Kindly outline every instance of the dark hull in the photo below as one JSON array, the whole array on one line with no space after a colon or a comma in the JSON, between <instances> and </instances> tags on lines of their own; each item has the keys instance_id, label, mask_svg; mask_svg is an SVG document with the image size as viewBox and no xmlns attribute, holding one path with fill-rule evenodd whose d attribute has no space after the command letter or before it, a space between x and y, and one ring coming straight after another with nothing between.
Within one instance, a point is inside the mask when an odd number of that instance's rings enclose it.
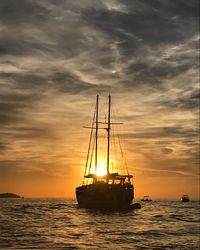
<instances>
[{"instance_id":1,"label":"dark hull","mask_svg":"<svg viewBox=\"0 0 200 250\"><path fill-rule=\"evenodd\" d=\"M80 208L81 207L87 208L102 209L115 209L115 210L128 208L131 204L134 197L134 194L133 185L128 184L124 185L115 185L104 183L102 184L98 184L84 185L76 188L76 197Z\"/></svg>"},{"instance_id":2,"label":"dark hull","mask_svg":"<svg viewBox=\"0 0 200 250\"><path fill-rule=\"evenodd\" d=\"M184 202L189 202L190 201L189 198L182 198L181 201Z\"/></svg>"}]
</instances>

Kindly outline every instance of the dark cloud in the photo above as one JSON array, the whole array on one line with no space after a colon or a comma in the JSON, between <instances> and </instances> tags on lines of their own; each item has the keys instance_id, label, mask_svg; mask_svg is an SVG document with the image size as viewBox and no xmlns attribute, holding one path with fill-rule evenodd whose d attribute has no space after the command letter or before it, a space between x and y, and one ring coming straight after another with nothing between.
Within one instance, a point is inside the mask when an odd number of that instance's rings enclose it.
<instances>
[{"instance_id":1,"label":"dark cloud","mask_svg":"<svg viewBox=\"0 0 200 250\"><path fill-rule=\"evenodd\" d=\"M48 91L49 89L56 90L63 93L64 92L68 93L77 94L83 92L96 93L97 89L103 89L108 88L107 85L103 84L96 85L82 80L76 75L69 71L64 70L60 71L57 69L51 69L44 75L38 72L34 74L33 72L15 73L4 73L0 74L0 79L3 81L8 81L14 83L13 89L16 90L16 88L21 91L15 94L11 93L0 95L0 102L2 106L2 111L6 109L3 108L4 105L9 105L7 106L8 112L12 109L12 104L15 111L17 106L21 107L31 106L33 102L37 102L38 101L45 96L45 91ZM31 92L27 90L31 90Z\"/></svg>"},{"instance_id":2,"label":"dark cloud","mask_svg":"<svg viewBox=\"0 0 200 250\"><path fill-rule=\"evenodd\" d=\"M10 147L8 143L0 142L0 154L4 153L5 151L10 149Z\"/></svg>"},{"instance_id":3,"label":"dark cloud","mask_svg":"<svg viewBox=\"0 0 200 250\"><path fill-rule=\"evenodd\" d=\"M12 124L16 122L23 121L24 121L24 114L29 110L33 108L34 104L38 99L42 95L38 92L34 93L28 93L20 91L16 92L13 88L13 92L4 93L0 94L0 123L1 125L6 124Z\"/></svg>"},{"instance_id":4,"label":"dark cloud","mask_svg":"<svg viewBox=\"0 0 200 250\"><path fill-rule=\"evenodd\" d=\"M195 27L195 7L197 3L193 1L189 3L168 1L167 5L161 1L154 1L150 3L146 1L134 1L122 3L123 9L115 8L110 10L106 5L87 2L86 7L68 2L47 1L43 4L38 1L21 1L20 4L13 1L7 2L1 1L2 22L6 25L2 30L2 37L0 40L0 51L2 55L30 55L34 58L39 55L44 59L44 56L50 56L49 60L53 60L59 58L71 58L78 57L84 52L87 54L80 59L84 63L78 61L78 65L73 65L80 71L89 75L94 75L98 79L98 75L102 69L109 68L112 70L116 63L121 69L120 70L123 75L119 74L113 75L113 79L116 79L128 87L136 86L142 84L156 86L166 79L170 79L189 70L194 61L194 53L180 53L169 56L168 55L158 63L154 63L162 56L162 46L178 46L197 34ZM104 73L99 76L107 81L109 76ZM49 61L45 61L42 65L44 72ZM7 28L8 19L14 26ZM194 45L191 43L188 49L194 49ZM32 79L36 72L32 69ZM88 58L91 63L87 68ZM94 64L99 68L94 71ZM140 56L145 54L145 60ZM177 61L182 62L177 65Z\"/></svg>"},{"instance_id":5,"label":"dark cloud","mask_svg":"<svg viewBox=\"0 0 200 250\"><path fill-rule=\"evenodd\" d=\"M199 109L200 105L200 96L199 89L197 89L189 91L189 93L185 93L185 91L184 91L178 95L175 99L171 99L171 101L168 97L168 100L159 101L158 105L162 105L164 107L172 108L172 109L176 108L180 109L193 110Z\"/></svg>"},{"instance_id":6,"label":"dark cloud","mask_svg":"<svg viewBox=\"0 0 200 250\"><path fill-rule=\"evenodd\" d=\"M14 133L12 134L11 134L13 139L24 139L28 138L29 140L33 140L49 139L47 140L54 139L54 140L56 139L56 135L53 135L52 131L46 127L45 128L33 127L25 127L22 126L18 128L14 127L13 128ZM12 130L12 127L11 128Z\"/></svg>"},{"instance_id":7,"label":"dark cloud","mask_svg":"<svg viewBox=\"0 0 200 250\"><path fill-rule=\"evenodd\" d=\"M21 0L20 3L14 0L2 0L0 3L0 11L1 15L0 18L1 22L5 23L6 24L14 24L14 25L27 22L28 23L33 23L41 21L45 21L50 13L47 8L43 7L39 5L39 1Z\"/></svg>"},{"instance_id":8,"label":"dark cloud","mask_svg":"<svg viewBox=\"0 0 200 250\"><path fill-rule=\"evenodd\" d=\"M163 138L168 137L173 139L174 140L176 138L196 138L198 135L198 131L197 129L189 128L185 128L181 126L174 126L172 127L159 127L145 128L145 130L141 132L140 131L133 133L129 133L125 134L126 137L132 139L137 138L143 139L141 138L150 139Z\"/></svg>"},{"instance_id":9,"label":"dark cloud","mask_svg":"<svg viewBox=\"0 0 200 250\"><path fill-rule=\"evenodd\" d=\"M55 72L54 74L50 76L49 80L50 80L53 85L54 83L55 88L57 88L61 91L64 92L76 94L82 92L84 92L89 94L96 93L98 89L104 89L108 87L104 84L100 84L97 86L88 82L83 81L76 76L68 72Z\"/></svg>"},{"instance_id":10,"label":"dark cloud","mask_svg":"<svg viewBox=\"0 0 200 250\"><path fill-rule=\"evenodd\" d=\"M163 148L161 149L164 154L171 154L173 151L173 149L165 147L166 148Z\"/></svg>"},{"instance_id":11,"label":"dark cloud","mask_svg":"<svg viewBox=\"0 0 200 250\"><path fill-rule=\"evenodd\" d=\"M127 5L126 11L122 12L117 9L112 10L106 9L99 10L94 8L85 10L83 18L89 22L97 28L103 30L110 38L110 43L117 43L117 47L121 56L120 61L124 69L123 73L127 76L120 81L127 87L134 87L141 84L157 86L167 79L171 79L180 74L182 74L191 68L195 61L198 61L194 51L198 46L198 41L194 42L189 42L186 52L178 53L172 51L170 55L162 56L167 46L178 46L194 36L198 34L196 10L197 6L197 1L192 1L188 4L183 1L167 1L167 4L162 1L129 1L125 3L120 2ZM190 49L191 53L187 52ZM133 62L128 62L132 59ZM160 63L155 62L160 60Z\"/></svg>"},{"instance_id":12,"label":"dark cloud","mask_svg":"<svg viewBox=\"0 0 200 250\"><path fill-rule=\"evenodd\" d=\"M195 20L197 12L196 9L197 5L197 1L191 1L190 3L186 3L183 1L167 1L167 3L163 3L163 1L126 1L127 2L120 2L127 5L127 12L123 12L116 10L112 10L112 11L104 9L100 10L93 8L85 10L84 14L84 18L89 21L98 28L100 28L108 33L113 39L124 40L124 38L131 39L133 43L130 43L129 47L127 43L122 43L125 49L131 47L135 50L134 43L134 39L130 38L131 34L138 38L142 39L142 43L149 44L154 43L158 44L163 43L169 43L182 40L193 35L196 30L194 25L188 32L184 32Z\"/></svg>"}]
</instances>

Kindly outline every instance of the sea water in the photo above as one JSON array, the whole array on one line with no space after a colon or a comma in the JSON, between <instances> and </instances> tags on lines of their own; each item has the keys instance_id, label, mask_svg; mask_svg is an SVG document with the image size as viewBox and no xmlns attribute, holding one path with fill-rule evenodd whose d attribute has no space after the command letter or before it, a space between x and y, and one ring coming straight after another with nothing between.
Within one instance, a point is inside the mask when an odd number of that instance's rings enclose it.
<instances>
[{"instance_id":1,"label":"sea water","mask_svg":"<svg viewBox=\"0 0 200 250\"><path fill-rule=\"evenodd\" d=\"M0 248L3 249L102 249L192 249L200 249L200 203L193 201L186 203L179 201L163 201L141 202L142 209L125 212L105 212L89 210L77 207L76 201L71 199L30 199L0 199Z\"/></svg>"}]
</instances>

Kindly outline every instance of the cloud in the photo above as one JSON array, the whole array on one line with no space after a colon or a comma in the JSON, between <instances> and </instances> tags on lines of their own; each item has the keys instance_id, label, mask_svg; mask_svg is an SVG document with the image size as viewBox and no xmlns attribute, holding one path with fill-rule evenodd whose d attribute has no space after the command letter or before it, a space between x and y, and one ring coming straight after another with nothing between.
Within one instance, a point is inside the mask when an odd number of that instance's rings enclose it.
<instances>
[{"instance_id":1,"label":"cloud","mask_svg":"<svg viewBox=\"0 0 200 250\"><path fill-rule=\"evenodd\" d=\"M139 132L126 134L127 137L130 138L144 138L148 139L167 137L175 139L177 138L192 137L192 138L197 136L198 134L198 130L181 127L177 127L176 126L172 127L158 127L148 128L143 131Z\"/></svg>"},{"instance_id":2,"label":"cloud","mask_svg":"<svg viewBox=\"0 0 200 250\"><path fill-rule=\"evenodd\" d=\"M177 108L175 109L192 110L198 110L199 106L199 99L200 95L199 94L199 90L197 89L193 89L186 91L182 91L174 98L168 98L168 100L161 100L159 104L163 106L168 107L172 109Z\"/></svg>"},{"instance_id":3,"label":"cloud","mask_svg":"<svg viewBox=\"0 0 200 250\"><path fill-rule=\"evenodd\" d=\"M6 151L10 149L9 144L8 143L0 142L0 154L2 154Z\"/></svg>"},{"instance_id":4,"label":"cloud","mask_svg":"<svg viewBox=\"0 0 200 250\"><path fill-rule=\"evenodd\" d=\"M166 148L162 148L162 152L165 154L171 154L173 151L173 149L165 147Z\"/></svg>"}]
</instances>

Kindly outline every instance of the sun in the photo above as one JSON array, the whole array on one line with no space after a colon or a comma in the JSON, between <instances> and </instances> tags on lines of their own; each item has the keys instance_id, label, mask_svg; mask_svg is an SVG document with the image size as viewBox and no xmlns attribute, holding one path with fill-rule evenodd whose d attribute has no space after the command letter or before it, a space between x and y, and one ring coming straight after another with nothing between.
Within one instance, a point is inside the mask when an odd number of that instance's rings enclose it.
<instances>
[{"instance_id":1,"label":"sun","mask_svg":"<svg viewBox=\"0 0 200 250\"><path fill-rule=\"evenodd\" d=\"M102 176L106 175L106 167L101 165L102 166L98 166L97 169L96 175L98 176Z\"/></svg>"}]
</instances>

